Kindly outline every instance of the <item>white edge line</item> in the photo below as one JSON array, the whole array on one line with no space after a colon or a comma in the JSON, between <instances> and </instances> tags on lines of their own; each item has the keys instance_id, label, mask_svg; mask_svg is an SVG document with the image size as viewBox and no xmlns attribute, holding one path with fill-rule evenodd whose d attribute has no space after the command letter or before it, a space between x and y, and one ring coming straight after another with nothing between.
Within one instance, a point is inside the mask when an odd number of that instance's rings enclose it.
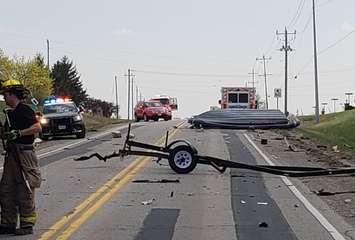
<instances>
[{"instance_id":1,"label":"white edge line","mask_svg":"<svg viewBox=\"0 0 355 240\"><path fill-rule=\"evenodd\" d=\"M281 176L281 178L284 183L295 196L303 203L306 208L320 223L329 233L335 240L346 240L328 220L312 205L292 183L287 177L283 176ZM273 166L275 165L261 150L249 137L245 132L244 136L264 159L269 165Z\"/></svg>"}]
</instances>

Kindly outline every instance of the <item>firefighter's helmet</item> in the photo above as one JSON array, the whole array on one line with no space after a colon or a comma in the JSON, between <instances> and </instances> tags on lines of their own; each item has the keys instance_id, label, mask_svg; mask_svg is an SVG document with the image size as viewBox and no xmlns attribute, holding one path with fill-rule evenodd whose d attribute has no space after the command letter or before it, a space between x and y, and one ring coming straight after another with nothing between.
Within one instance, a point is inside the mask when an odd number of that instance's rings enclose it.
<instances>
[{"instance_id":1,"label":"firefighter's helmet","mask_svg":"<svg viewBox=\"0 0 355 240\"><path fill-rule=\"evenodd\" d=\"M14 79L10 79L3 82L0 89L0 94L4 94L5 92L9 92L14 94L18 96L21 100L22 99L26 98L29 93L29 90L25 88L25 86L19 81Z\"/></svg>"}]
</instances>

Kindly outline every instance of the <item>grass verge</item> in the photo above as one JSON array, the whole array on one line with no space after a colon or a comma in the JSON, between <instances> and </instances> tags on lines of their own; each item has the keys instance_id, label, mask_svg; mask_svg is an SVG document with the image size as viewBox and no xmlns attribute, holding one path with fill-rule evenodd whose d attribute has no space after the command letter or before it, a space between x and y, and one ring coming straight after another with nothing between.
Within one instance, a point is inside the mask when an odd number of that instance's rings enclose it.
<instances>
[{"instance_id":1,"label":"grass verge","mask_svg":"<svg viewBox=\"0 0 355 240\"><path fill-rule=\"evenodd\" d=\"M354 110L337 113L328 114L321 116L319 125L314 123L314 116L309 116L301 117L302 124L299 129L304 135L313 139L322 144L333 146L337 145L339 150L341 150L351 154L351 155L355 156L355 110Z\"/></svg>"},{"instance_id":2,"label":"grass verge","mask_svg":"<svg viewBox=\"0 0 355 240\"><path fill-rule=\"evenodd\" d=\"M126 119L115 119L97 116L92 116L84 114L84 120L87 132L88 131L96 131L99 129L110 125L123 123L130 122Z\"/></svg>"}]
</instances>

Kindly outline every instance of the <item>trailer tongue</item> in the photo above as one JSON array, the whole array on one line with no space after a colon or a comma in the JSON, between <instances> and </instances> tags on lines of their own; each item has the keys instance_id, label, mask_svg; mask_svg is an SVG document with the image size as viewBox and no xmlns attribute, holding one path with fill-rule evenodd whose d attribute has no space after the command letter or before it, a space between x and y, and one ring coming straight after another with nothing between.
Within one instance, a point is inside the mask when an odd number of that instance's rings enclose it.
<instances>
[{"instance_id":1,"label":"trailer tongue","mask_svg":"<svg viewBox=\"0 0 355 240\"><path fill-rule=\"evenodd\" d=\"M252 165L235 162L210 156L199 155L197 149L192 144L185 140L177 140L168 144L168 131L166 137L165 146L160 146L134 141L130 139L131 133L131 125L128 126L128 131L124 145L122 149L109 155L103 156L97 153L87 156L83 156L73 160L78 161L84 161L96 156L100 160L105 161L111 158L118 157L122 158L126 156L132 155L156 157L158 163L163 159L167 159L171 169L180 174L186 174L191 172L199 164L209 165L216 169L219 173L224 173L227 168L232 168L245 169L277 175L293 177L297 177L318 176L346 174L350 175L355 173L355 168L333 168L329 169L312 167L275 166L261 165ZM132 147L143 149L147 149L145 151L141 150L132 150Z\"/></svg>"}]
</instances>

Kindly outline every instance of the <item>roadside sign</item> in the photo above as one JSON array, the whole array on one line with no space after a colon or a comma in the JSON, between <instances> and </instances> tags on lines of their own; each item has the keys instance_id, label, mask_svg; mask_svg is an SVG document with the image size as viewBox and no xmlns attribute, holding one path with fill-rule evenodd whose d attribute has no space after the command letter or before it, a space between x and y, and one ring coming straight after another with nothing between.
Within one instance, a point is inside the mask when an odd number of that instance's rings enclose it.
<instances>
[{"instance_id":1,"label":"roadside sign","mask_svg":"<svg viewBox=\"0 0 355 240\"><path fill-rule=\"evenodd\" d=\"M281 88L275 88L274 91L274 97L277 98L281 98Z\"/></svg>"}]
</instances>

